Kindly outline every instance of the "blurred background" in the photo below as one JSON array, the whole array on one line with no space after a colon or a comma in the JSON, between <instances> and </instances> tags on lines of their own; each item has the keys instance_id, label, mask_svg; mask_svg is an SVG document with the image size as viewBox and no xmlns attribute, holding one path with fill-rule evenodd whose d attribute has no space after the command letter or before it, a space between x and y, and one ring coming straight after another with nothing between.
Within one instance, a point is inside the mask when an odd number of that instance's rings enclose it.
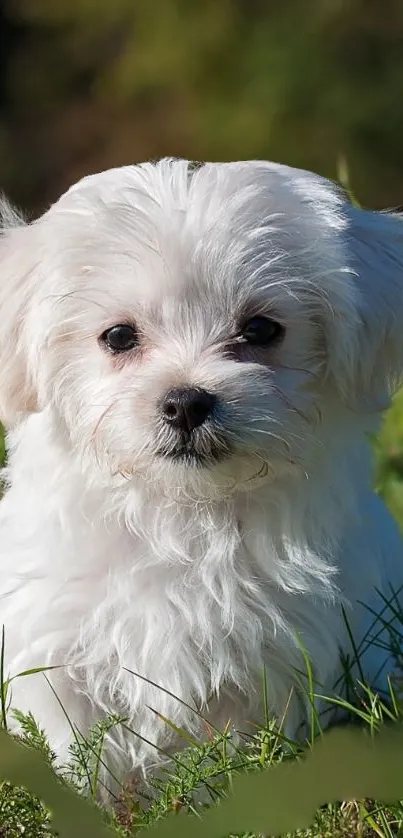
<instances>
[{"instance_id":1,"label":"blurred background","mask_svg":"<svg viewBox=\"0 0 403 838\"><path fill-rule=\"evenodd\" d=\"M168 155L217 160L262 157L312 169L332 178L344 177L347 165L352 189L361 204L374 208L403 206L403 0L206 0L2 0L0 7L0 188L32 218L80 176L111 166ZM403 523L403 394L389 414L378 445L378 485Z\"/></svg>"},{"instance_id":2,"label":"blurred background","mask_svg":"<svg viewBox=\"0 0 403 838\"><path fill-rule=\"evenodd\" d=\"M80 175L115 165L168 155L200 159L269 158L315 170L335 179L339 160L346 159L353 187L362 204L376 208L403 204L403 0L196 0L2 0L0 15L0 186L14 202L35 215Z\"/></svg>"}]
</instances>

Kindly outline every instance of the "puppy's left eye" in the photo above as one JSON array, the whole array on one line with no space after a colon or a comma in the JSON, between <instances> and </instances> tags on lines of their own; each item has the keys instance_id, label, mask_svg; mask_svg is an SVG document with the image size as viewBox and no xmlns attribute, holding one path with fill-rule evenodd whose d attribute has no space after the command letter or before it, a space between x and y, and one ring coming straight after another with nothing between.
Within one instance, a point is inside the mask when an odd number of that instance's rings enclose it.
<instances>
[{"instance_id":1,"label":"puppy's left eye","mask_svg":"<svg viewBox=\"0 0 403 838\"><path fill-rule=\"evenodd\" d=\"M126 352L137 346L139 341L137 332L135 328L126 324L119 324L108 329L101 335L100 340L111 352L116 353Z\"/></svg>"},{"instance_id":2,"label":"puppy's left eye","mask_svg":"<svg viewBox=\"0 0 403 838\"><path fill-rule=\"evenodd\" d=\"M241 333L242 340L250 345L257 346L266 346L278 340L283 337L285 330L281 324L270 318L259 316L253 318L244 324Z\"/></svg>"}]
</instances>

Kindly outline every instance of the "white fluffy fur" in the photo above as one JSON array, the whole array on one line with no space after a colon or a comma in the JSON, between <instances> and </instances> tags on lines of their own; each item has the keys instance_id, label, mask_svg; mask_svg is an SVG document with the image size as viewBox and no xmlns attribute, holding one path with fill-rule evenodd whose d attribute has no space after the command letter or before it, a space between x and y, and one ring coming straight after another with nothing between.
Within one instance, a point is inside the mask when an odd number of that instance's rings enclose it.
<instances>
[{"instance_id":1,"label":"white fluffy fur","mask_svg":"<svg viewBox=\"0 0 403 838\"><path fill-rule=\"evenodd\" d=\"M208 164L195 169L186 161L167 161L116 169L81 180L38 220L26 226L6 209L0 248L0 415L9 427L8 489L0 505L0 575L1 621L5 626L7 671L12 676L32 667L57 666L47 674L72 723L83 732L107 712L125 714L140 738L118 725L109 738L107 760L122 778L159 760L149 740L164 749L177 746L171 730L152 710L199 735L204 730L194 707L219 726L230 720L238 730L262 718L262 670L265 665L270 709L280 719L288 703L286 733L300 736L307 718L302 644L312 660L319 693L331 693L342 672L340 649L350 661L354 655L341 610L344 603L357 646L366 637L361 663L366 678L382 690L392 663L381 644L367 644L373 615L403 582L402 547L391 517L371 489L371 458L366 438L375 428L403 367L403 226L399 217L356 210L335 186L313 174L266 162ZM206 445L218 430L232 446L232 456L208 468L179 465L155 453L162 434L157 405L167 389L185 384L214 391L221 401L216 426L207 431ZM73 732L45 677L38 674L12 681L12 705L33 713L62 761L66 758ZM281 345L256 354L233 342L243 318L259 314L275 316L287 329ZM107 327L130 319L141 331L142 349L118 363L101 348L97 338Z\"/></svg>"}]
</instances>

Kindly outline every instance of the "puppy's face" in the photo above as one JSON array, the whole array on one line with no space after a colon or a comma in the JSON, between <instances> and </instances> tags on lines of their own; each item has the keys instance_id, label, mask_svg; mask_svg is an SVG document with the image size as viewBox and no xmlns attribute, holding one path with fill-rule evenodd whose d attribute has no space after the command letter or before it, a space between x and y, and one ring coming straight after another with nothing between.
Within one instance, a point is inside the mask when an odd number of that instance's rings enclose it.
<instances>
[{"instance_id":1,"label":"puppy's face","mask_svg":"<svg viewBox=\"0 0 403 838\"><path fill-rule=\"evenodd\" d=\"M362 401L376 401L386 388L387 368L378 377L365 340L381 346L387 326L385 301L378 300L385 315L377 337L367 324L380 321L382 311L373 312L375 279L367 265L367 298L359 283L360 257L350 230L349 207L335 188L315 176L264 163L207 165L193 172L185 161L163 161L155 166L129 167L88 178L76 185L34 225L9 232L8 257L17 273L23 247L28 266L14 298L14 358L8 370L9 387L2 404L23 400L17 410L52 408L71 445L93 473L151 481L168 488L244 488L307 464L317 425L330 403L362 393ZM390 344L384 358L394 355Z\"/></svg>"}]
</instances>

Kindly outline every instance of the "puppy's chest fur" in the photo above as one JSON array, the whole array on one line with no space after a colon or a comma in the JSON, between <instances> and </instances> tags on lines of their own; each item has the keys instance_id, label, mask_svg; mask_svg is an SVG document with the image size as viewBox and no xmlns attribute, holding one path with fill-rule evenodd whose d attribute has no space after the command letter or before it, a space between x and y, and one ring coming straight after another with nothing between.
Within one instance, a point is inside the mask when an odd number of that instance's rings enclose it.
<instances>
[{"instance_id":1,"label":"puppy's chest fur","mask_svg":"<svg viewBox=\"0 0 403 838\"><path fill-rule=\"evenodd\" d=\"M3 599L5 624L10 626L8 664L12 674L35 666L62 665L77 693L88 699L92 721L111 712L127 716L144 738L163 741L170 737L166 725L157 723L153 710L187 729L199 730L200 720L192 708L200 710L220 726L230 719L239 726L260 713L263 666L267 672L269 704L280 717L304 666L300 650L301 642L314 661L320 681L330 679L329 664L337 659L336 638L340 636L339 611L333 604L328 561L312 551L307 540L291 537L278 510L272 513L264 498L253 504L248 496L231 502L175 504L164 498L153 502L134 492L123 504L122 498L103 500L71 482L64 498L58 486L58 504L53 501L52 482L40 496L34 492L23 532L18 510L28 501L17 478L1 505L2 549L6 564L8 551L13 563L4 574L1 594L15 590ZM149 751L136 741L135 762L147 761Z\"/></svg>"},{"instance_id":2,"label":"puppy's chest fur","mask_svg":"<svg viewBox=\"0 0 403 838\"><path fill-rule=\"evenodd\" d=\"M117 525L113 518L109 524L81 525L83 541L70 544L70 559L63 559L64 579L48 606L58 610L58 625L63 611L67 630L64 648L52 651L52 664L61 652L70 663L68 671L78 688L91 696L101 710L121 713L137 720L144 735L155 735L155 718L150 718L149 706L173 721L192 729L198 726L198 717L184 707L182 701L207 714L212 713L216 723L225 724L229 716L241 725L244 714L259 712L263 667L267 666L269 700L274 711L282 713L303 664L299 645L304 644L317 663L320 678L327 677L328 659L334 660L336 609L329 608L329 579L319 578L324 569L318 557L295 555L279 535L279 525L258 507L253 512L245 502L204 505L174 505L167 501L145 504L134 497ZM84 555L80 565L72 557ZM315 597L306 592L312 591L315 576ZM304 569L297 565L304 558Z\"/></svg>"}]
</instances>

